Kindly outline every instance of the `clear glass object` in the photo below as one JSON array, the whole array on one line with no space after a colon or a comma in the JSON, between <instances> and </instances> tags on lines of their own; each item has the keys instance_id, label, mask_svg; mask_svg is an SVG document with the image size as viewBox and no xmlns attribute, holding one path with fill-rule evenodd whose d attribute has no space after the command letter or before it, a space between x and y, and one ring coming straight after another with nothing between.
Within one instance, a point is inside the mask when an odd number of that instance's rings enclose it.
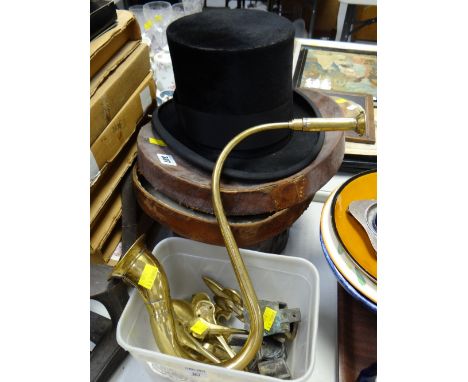
<instances>
[{"instance_id":1,"label":"clear glass object","mask_svg":"<svg viewBox=\"0 0 468 382\"><path fill-rule=\"evenodd\" d=\"M199 12L202 12L204 0L183 0L184 10L185 8L185 14L187 15Z\"/></svg>"},{"instance_id":2,"label":"clear glass object","mask_svg":"<svg viewBox=\"0 0 468 382\"><path fill-rule=\"evenodd\" d=\"M146 33L145 27L144 26L146 21L143 12L143 5L133 5L128 8L128 9L135 17L139 25L142 34Z\"/></svg>"},{"instance_id":3,"label":"clear glass object","mask_svg":"<svg viewBox=\"0 0 468 382\"><path fill-rule=\"evenodd\" d=\"M167 45L166 30L172 18L172 7L169 2L161 1L153 1L155 2L150 2L143 5L143 11L145 19L144 27L151 29L154 39L152 46L153 51L160 51Z\"/></svg>"},{"instance_id":4,"label":"clear glass object","mask_svg":"<svg viewBox=\"0 0 468 382\"><path fill-rule=\"evenodd\" d=\"M143 5L133 5L128 8L130 12L132 12L135 17L137 21L141 31L142 39L145 42L149 45L151 45L151 40L153 37L151 31L151 27L150 23L146 24L146 19L144 15L143 9Z\"/></svg>"},{"instance_id":5,"label":"clear glass object","mask_svg":"<svg viewBox=\"0 0 468 382\"><path fill-rule=\"evenodd\" d=\"M151 62L154 74L154 78L159 92L170 91L174 92L175 88L175 82L171 58L169 51L161 50L154 55Z\"/></svg>"},{"instance_id":6,"label":"clear glass object","mask_svg":"<svg viewBox=\"0 0 468 382\"><path fill-rule=\"evenodd\" d=\"M181 2L180 2L172 5L172 21L174 21L184 16L185 16L184 4Z\"/></svg>"}]
</instances>

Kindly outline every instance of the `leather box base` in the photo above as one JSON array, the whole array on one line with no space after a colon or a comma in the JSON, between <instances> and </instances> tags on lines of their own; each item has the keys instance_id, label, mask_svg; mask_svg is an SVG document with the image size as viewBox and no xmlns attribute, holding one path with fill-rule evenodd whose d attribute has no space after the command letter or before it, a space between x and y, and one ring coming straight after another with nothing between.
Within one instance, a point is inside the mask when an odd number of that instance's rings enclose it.
<instances>
[{"instance_id":1,"label":"leather box base","mask_svg":"<svg viewBox=\"0 0 468 382\"><path fill-rule=\"evenodd\" d=\"M215 245L225 245L215 216L190 209L182 206L167 196L156 190L139 174L135 166L132 175L137 200L144 213L181 236L194 240ZM228 217L228 220L239 247L246 247L254 245L274 237L284 231L294 223L302 214L306 210L313 196L307 200L290 208L281 210L271 214L255 215L240 217Z\"/></svg>"}]
</instances>

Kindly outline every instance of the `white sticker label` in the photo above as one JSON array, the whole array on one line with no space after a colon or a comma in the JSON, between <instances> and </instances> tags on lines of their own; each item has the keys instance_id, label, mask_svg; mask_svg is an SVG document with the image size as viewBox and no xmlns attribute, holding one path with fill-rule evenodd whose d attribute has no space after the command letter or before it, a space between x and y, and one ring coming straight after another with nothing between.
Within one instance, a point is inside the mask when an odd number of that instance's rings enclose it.
<instances>
[{"instance_id":1,"label":"white sticker label","mask_svg":"<svg viewBox=\"0 0 468 382\"><path fill-rule=\"evenodd\" d=\"M119 260L122 255L122 244L120 241L108 262L109 265L116 264Z\"/></svg>"},{"instance_id":2,"label":"white sticker label","mask_svg":"<svg viewBox=\"0 0 468 382\"><path fill-rule=\"evenodd\" d=\"M152 101L151 93L148 85L140 92L140 99L143 112L144 113L146 112L147 108L151 105Z\"/></svg>"},{"instance_id":3,"label":"white sticker label","mask_svg":"<svg viewBox=\"0 0 468 382\"><path fill-rule=\"evenodd\" d=\"M157 154L158 157L161 163L165 165L176 166L178 166L177 165L172 155L162 154Z\"/></svg>"},{"instance_id":4,"label":"white sticker label","mask_svg":"<svg viewBox=\"0 0 468 382\"><path fill-rule=\"evenodd\" d=\"M207 374L206 370L196 368L186 367L185 368L185 369L189 377L194 377L197 379L206 379L208 375Z\"/></svg>"}]
</instances>

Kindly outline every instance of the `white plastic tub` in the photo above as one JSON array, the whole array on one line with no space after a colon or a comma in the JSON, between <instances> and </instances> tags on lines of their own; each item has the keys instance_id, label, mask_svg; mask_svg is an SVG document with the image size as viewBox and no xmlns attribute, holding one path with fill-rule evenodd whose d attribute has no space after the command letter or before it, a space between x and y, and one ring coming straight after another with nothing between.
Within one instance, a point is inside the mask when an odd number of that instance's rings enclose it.
<instances>
[{"instance_id":1,"label":"white plastic tub","mask_svg":"<svg viewBox=\"0 0 468 382\"><path fill-rule=\"evenodd\" d=\"M287 302L290 308L300 308L301 320L295 340L289 344L287 362L291 372L293 381L307 381L312 373L315 356L315 346L318 321L319 293L319 276L315 267L309 262L301 258L270 254L247 250L240 250L259 299L274 300ZM277 379L248 372L232 370L163 354L157 349L150 326L149 317L139 293L133 293L119 321L117 328L117 342L146 368L156 381L161 376L177 381L210 381L215 382L268 381ZM160 242L155 248L153 252L164 268L170 284L171 297L189 299L194 292L204 291L212 295L200 277L204 275L211 277L225 286L238 289L237 282L225 247L213 246L179 238L169 238Z\"/></svg>"}]
</instances>

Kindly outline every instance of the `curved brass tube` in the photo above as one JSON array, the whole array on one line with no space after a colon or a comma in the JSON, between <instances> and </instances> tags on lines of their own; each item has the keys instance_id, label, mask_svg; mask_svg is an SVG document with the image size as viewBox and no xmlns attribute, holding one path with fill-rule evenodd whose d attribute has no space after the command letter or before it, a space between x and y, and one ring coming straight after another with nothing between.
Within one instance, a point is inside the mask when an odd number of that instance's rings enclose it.
<instances>
[{"instance_id":1,"label":"curved brass tube","mask_svg":"<svg viewBox=\"0 0 468 382\"><path fill-rule=\"evenodd\" d=\"M354 130L361 135L365 132L365 114L361 111L356 118L311 118L295 119L289 122L264 124L247 129L236 136L227 144L219 156L212 175L212 199L214 212L218 221L220 228L241 292L244 304L250 316L250 331L246 342L240 352L233 358L221 364L223 367L243 370L256 355L261 346L263 338L263 319L258 302L255 291L231 230L222 205L220 189L220 178L224 162L235 146L251 135L270 130L288 128L301 131L319 131Z\"/></svg>"},{"instance_id":2,"label":"curved brass tube","mask_svg":"<svg viewBox=\"0 0 468 382\"><path fill-rule=\"evenodd\" d=\"M146 248L144 244L144 236L140 237L114 267L111 276L122 279L136 288L144 300L150 319L152 331L159 350L163 353L189 359L197 359L200 355L220 366L242 370L254 359L262 343L263 335L263 318L253 286L224 212L221 200L219 182L224 161L235 146L249 136L264 131L284 128L305 131L355 130L361 134L365 129L365 117L363 112L355 118L344 118L326 119L318 118L298 119L283 123L275 123L262 125L251 128L241 133L230 141L220 155L215 166L212 177L212 194L213 206L230 259L239 285L244 305L250 315L250 332L247 340L240 352L231 359L222 362L194 339L186 330L182 322L190 316L185 303L171 300L168 281L164 270L157 260ZM151 274L146 282L142 281L146 274ZM180 317L175 314L175 310L179 311ZM192 353L189 348L197 353Z\"/></svg>"},{"instance_id":3,"label":"curved brass tube","mask_svg":"<svg viewBox=\"0 0 468 382\"><path fill-rule=\"evenodd\" d=\"M142 297L150 317L151 328L158 347L162 353L176 356L191 359L190 355L180 346L177 340L176 322L173 307L171 302L169 286L165 272L155 257L148 253L144 243L144 236L141 236L118 262L112 271L111 276L122 279L136 288ZM157 268L157 273L150 290L138 284L147 264Z\"/></svg>"}]
</instances>

